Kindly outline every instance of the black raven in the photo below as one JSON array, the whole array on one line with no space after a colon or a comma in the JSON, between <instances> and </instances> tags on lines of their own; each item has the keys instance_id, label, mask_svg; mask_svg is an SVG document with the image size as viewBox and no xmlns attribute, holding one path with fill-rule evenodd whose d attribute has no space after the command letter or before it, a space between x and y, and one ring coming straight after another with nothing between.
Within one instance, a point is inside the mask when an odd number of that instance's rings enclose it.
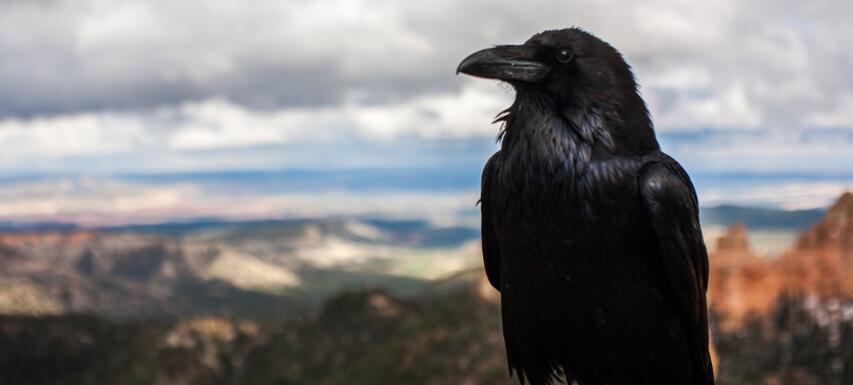
<instances>
[{"instance_id":1,"label":"black raven","mask_svg":"<svg viewBox=\"0 0 853 385\"><path fill-rule=\"evenodd\" d=\"M706 385L715 383L710 359L706 296L708 280L708 259L699 224L696 193L687 174L677 162L660 150L646 105L639 94L631 68L614 47L579 28L539 32L522 45L502 45L474 53L462 61L456 71L474 76L505 81L515 89L515 102L496 119L503 122L500 150L489 159L483 171L481 197L483 254L488 281L501 292L502 321L510 373L516 372L521 382L539 385L561 380L587 385L670 384Z\"/></svg>"}]
</instances>

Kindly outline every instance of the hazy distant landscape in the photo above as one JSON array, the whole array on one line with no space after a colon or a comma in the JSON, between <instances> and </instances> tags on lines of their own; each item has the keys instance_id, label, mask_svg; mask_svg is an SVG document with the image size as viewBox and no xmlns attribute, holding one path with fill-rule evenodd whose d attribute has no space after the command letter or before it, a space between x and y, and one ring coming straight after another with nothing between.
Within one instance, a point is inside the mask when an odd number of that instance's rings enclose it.
<instances>
[{"instance_id":1,"label":"hazy distant landscape","mask_svg":"<svg viewBox=\"0 0 853 385\"><path fill-rule=\"evenodd\" d=\"M486 282L482 274L477 227L441 226L428 221L350 217L333 219L267 220L240 222L213 220L97 228L66 227L43 223L41 228L9 228L0 235L0 314L0 379L13 384L97 384L106 382L129 384L372 384L388 380L410 384L507 384L499 319L499 295ZM705 227L726 229L707 241L712 253L710 298L720 384L794 383L803 384L847 383L853 376L853 288L847 278L853 269L853 195L847 194L830 208L798 211L730 206L704 209ZM750 236L749 224L776 238Z\"/></svg>"},{"instance_id":2,"label":"hazy distant landscape","mask_svg":"<svg viewBox=\"0 0 853 385\"><path fill-rule=\"evenodd\" d=\"M479 160L462 167L251 171L130 174L28 174L0 177L0 228L48 227L52 225L93 228L173 222L228 221L365 217L424 220L441 225L478 226L479 216L475 203L479 197L480 164ZM721 206L736 206L730 214L724 208L705 218L710 223L732 224L732 220L748 221L750 226L765 228L800 228L816 218L814 214L798 217L802 210L822 209L853 184L853 175L808 173L747 173L743 174L693 173L703 208L709 209ZM793 211L786 217L773 217L772 210ZM742 207L757 209L747 216Z\"/></svg>"},{"instance_id":3,"label":"hazy distant landscape","mask_svg":"<svg viewBox=\"0 0 853 385\"><path fill-rule=\"evenodd\" d=\"M0 205L0 227L5 268L0 277L0 310L15 314L93 313L112 318L166 318L212 314L303 314L340 291L378 287L400 295L416 293L432 281L480 267L477 172L453 170L354 170L334 171L233 172L97 177L28 176L8 179L0 190L6 201ZM751 179L756 191L777 191L776 199L791 199L783 204L765 200L759 207L737 204L703 205L701 217L709 246L733 224L746 224L754 251L769 258L791 247L798 232L822 218L825 208L785 209L786 204L805 198L820 202L825 191L815 190L804 196L791 186L801 179L776 177ZM723 194L721 186L699 191L704 195ZM844 179L828 179L838 188L844 188Z\"/></svg>"}]
</instances>

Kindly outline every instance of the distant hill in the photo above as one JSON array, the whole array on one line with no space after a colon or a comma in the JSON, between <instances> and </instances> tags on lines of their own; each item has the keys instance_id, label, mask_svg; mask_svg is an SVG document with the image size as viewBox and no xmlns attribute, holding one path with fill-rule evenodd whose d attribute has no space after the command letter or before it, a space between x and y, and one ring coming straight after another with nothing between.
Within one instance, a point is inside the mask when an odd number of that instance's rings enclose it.
<instances>
[{"instance_id":1,"label":"distant hill","mask_svg":"<svg viewBox=\"0 0 853 385\"><path fill-rule=\"evenodd\" d=\"M825 214L825 209L785 210L776 208L730 205L721 205L701 208L701 218L704 224L725 226L744 224L754 229L770 229L801 230L820 219ZM247 229L292 224L296 225L317 222L319 219L277 219L237 220L212 217L201 217L178 221L172 221L152 223L116 225L93 228L100 231L154 233L169 235L181 235L217 229L233 229L242 228ZM397 233L398 240L405 240L407 232L420 236L422 232L432 230L433 234L426 237L428 243L430 239L442 239L450 242L468 240L480 236L477 228L458 228L435 229L424 219L386 219L363 216L347 218L329 218L329 220L348 219L364 222L388 231ZM82 229L77 224L64 222L0 221L0 232L21 232Z\"/></svg>"},{"instance_id":2,"label":"distant hill","mask_svg":"<svg viewBox=\"0 0 853 385\"><path fill-rule=\"evenodd\" d=\"M0 255L5 267L0 273L0 314L52 314L88 312L114 317L178 317L203 314L269 315L305 312L341 290L381 287L401 296L421 291L430 281L480 266L479 229L462 226L437 226L425 220L357 217L327 219L230 221L217 218L199 218L187 221L83 229L64 223L0 223ZM786 231L785 237L766 237L758 239L782 239L785 248L795 229L806 228L821 218L823 210L788 211L764 208L720 206L703 209L702 218L705 225L727 226L736 223L746 224L750 230ZM174 176L182 178L261 178L269 175L240 173L233 175L202 175ZM720 230L705 226L714 234Z\"/></svg>"},{"instance_id":3,"label":"distant hill","mask_svg":"<svg viewBox=\"0 0 853 385\"><path fill-rule=\"evenodd\" d=\"M105 383L174 385L389 384L430 385L446 384L505 385L517 383L507 375L499 312L500 295L488 285L481 268L461 268L444 279L422 280L371 272L396 268L375 257L393 242L409 239L411 245L420 245L422 223L398 223L330 221L209 229L180 237L123 232L56 232L14 233L0 236L0 262L10 269L0 276L0 287L15 279L31 279L13 290L0 290L0 305L14 305L7 293L16 292L19 300L41 296L62 311L90 310L102 316L84 315L0 316L0 384L45 384L92 385ZM853 384L853 288L849 279L853 265L853 193L842 196L816 223L800 233L794 246L773 260L752 254L745 225L735 226L718 240L711 258L710 302L718 384ZM253 311L276 303L290 305L301 290L323 293L318 305L289 318L284 312L265 318L247 316ZM172 313L182 318L106 318L117 310L140 305L169 308L181 304L206 309L203 313ZM296 285L275 293L251 286L261 282ZM298 268L317 250L335 253L312 262L310 271ZM403 263L424 263L423 255L402 256ZM393 290L361 286L368 282L397 287ZM336 261L365 268L356 272L341 267ZM357 244L364 253L348 248ZM390 249L394 253L412 249Z\"/></svg>"},{"instance_id":4,"label":"distant hill","mask_svg":"<svg viewBox=\"0 0 853 385\"><path fill-rule=\"evenodd\" d=\"M72 223L58 222L22 222L10 221L0 221L0 233L11 232L30 232L37 231L72 230L79 229L78 225Z\"/></svg>"},{"instance_id":5,"label":"distant hill","mask_svg":"<svg viewBox=\"0 0 853 385\"><path fill-rule=\"evenodd\" d=\"M731 205L722 205L713 207L703 208L700 215L701 221L705 224L727 226L738 224L743 224L752 229L770 229L801 230L818 221L824 214L826 210L820 209L796 210L784 210L772 208L750 207Z\"/></svg>"},{"instance_id":6,"label":"distant hill","mask_svg":"<svg viewBox=\"0 0 853 385\"><path fill-rule=\"evenodd\" d=\"M88 230L73 228L53 228L42 230L19 230L0 233L0 261L5 266L0 273L0 314L56 314L90 312L113 318L166 318L208 314L275 317L300 315L341 290L380 287L405 295L420 291L429 280L475 266L479 261L477 242L479 232L470 228L436 227L423 221L333 219L329 220L294 220L235 222L208 220L193 222L127 226Z\"/></svg>"}]
</instances>

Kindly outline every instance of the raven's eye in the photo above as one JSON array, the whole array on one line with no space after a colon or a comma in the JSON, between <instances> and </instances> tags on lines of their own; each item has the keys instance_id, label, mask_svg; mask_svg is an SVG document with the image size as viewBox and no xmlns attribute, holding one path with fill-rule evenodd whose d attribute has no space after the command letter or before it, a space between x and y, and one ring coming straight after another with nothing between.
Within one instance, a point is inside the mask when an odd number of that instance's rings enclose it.
<instances>
[{"instance_id":1,"label":"raven's eye","mask_svg":"<svg viewBox=\"0 0 853 385\"><path fill-rule=\"evenodd\" d=\"M569 62L573 59L573 55L567 50L561 50L557 52L556 56L556 60L559 62L564 64Z\"/></svg>"}]
</instances>

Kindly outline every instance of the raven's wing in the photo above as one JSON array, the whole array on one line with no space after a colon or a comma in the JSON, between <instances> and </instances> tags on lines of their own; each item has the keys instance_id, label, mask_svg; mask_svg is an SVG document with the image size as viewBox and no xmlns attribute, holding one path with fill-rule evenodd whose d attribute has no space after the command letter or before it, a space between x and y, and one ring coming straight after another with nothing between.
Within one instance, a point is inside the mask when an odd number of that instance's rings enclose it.
<instances>
[{"instance_id":1,"label":"raven's wing","mask_svg":"<svg viewBox=\"0 0 853 385\"><path fill-rule=\"evenodd\" d=\"M491 185L497 170L497 164L499 155L499 151L489 159L484 168L482 176L480 204L481 206L481 237L484 265L487 277L491 285L496 289L500 291L500 259L497 241L491 219L490 200Z\"/></svg>"},{"instance_id":2,"label":"raven's wing","mask_svg":"<svg viewBox=\"0 0 853 385\"><path fill-rule=\"evenodd\" d=\"M687 174L677 162L668 157L644 166L639 181L641 200L647 215L650 227L654 231L660 254L660 265L666 278L665 287L673 296L679 307L679 313L683 316L691 357L691 375L695 380L694 384L714 384L713 373L709 351L708 320L706 302L706 294L708 283L708 258L699 222L697 197L693 186Z\"/></svg>"}]
</instances>

